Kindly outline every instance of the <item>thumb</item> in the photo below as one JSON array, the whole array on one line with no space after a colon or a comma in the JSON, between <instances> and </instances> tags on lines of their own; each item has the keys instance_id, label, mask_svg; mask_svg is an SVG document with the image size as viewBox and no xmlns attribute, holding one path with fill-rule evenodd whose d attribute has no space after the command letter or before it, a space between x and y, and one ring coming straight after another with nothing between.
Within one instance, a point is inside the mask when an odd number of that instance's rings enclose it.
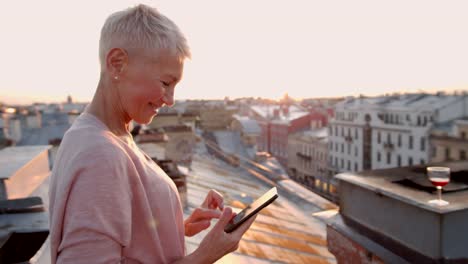
<instances>
[{"instance_id":1,"label":"thumb","mask_svg":"<svg viewBox=\"0 0 468 264\"><path fill-rule=\"evenodd\" d=\"M225 230L224 229L224 228L229 222L232 218L232 209L229 207L225 207L222 214L220 218L216 224L214 228L215 229Z\"/></svg>"}]
</instances>

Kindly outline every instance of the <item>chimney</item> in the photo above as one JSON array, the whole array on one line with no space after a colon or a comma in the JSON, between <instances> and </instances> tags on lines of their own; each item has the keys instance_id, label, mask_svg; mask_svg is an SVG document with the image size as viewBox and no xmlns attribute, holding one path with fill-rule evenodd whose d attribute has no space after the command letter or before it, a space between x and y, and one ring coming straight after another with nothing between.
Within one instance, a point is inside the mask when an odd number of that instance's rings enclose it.
<instances>
[{"instance_id":1,"label":"chimney","mask_svg":"<svg viewBox=\"0 0 468 264\"><path fill-rule=\"evenodd\" d=\"M289 106L287 105L283 105L282 108L283 113L285 116L289 116Z\"/></svg>"},{"instance_id":2,"label":"chimney","mask_svg":"<svg viewBox=\"0 0 468 264\"><path fill-rule=\"evenodd\" d=\"M274 109L273 112L273 118L275 119L279 118L279 115L280 109Z\"/></svg>"}]
</instances>

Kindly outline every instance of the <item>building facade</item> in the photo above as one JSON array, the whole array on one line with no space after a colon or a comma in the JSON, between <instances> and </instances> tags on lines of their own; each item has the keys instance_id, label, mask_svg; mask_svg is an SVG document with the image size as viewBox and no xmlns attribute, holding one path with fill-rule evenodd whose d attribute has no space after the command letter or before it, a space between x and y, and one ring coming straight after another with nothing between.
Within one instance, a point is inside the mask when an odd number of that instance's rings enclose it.
<instances>
[{"instance_id":1,"label":"building facade","mask_svg":"<svg viewBox=\"0 0 468 264\"><path fill-rule=\"evenodd\" d=\"M468 97L464 95L448 95L408 94L403 95L369 98L349 98L336 105L335 116L329 123L329 168L332 174L347 171L355 171L416 165L429 163L430 157L429 135L434 123L451 120L468 115Z\"/></svg>"},{"instance_id":2,"label":"building facade","mask_svg":"<svg viewBox=\"0 0 468 264\"><path fill-rule=\"evenodd\" d=\"M315 192L329 199L333 199L334 195L336 195L336 186L331 182L332 178L328 172L328 131L326 127L300 132L298 132L289 136L288 141L288 173L292 179L308 187Z\"/></svg>"},{"instance_id":3,"label":"building facade","mask_svg":"<svg viewBox=\"0 0 468 264\"><path fill-rule=\"evenodd\" d=\"M440 124L437 124L431 134L430 143L431 141L431 163L463 160L467 160L468 152L468 117L463 119L455 120Z\"/></svg>"},{"instance_id":4,"label":"building facade","mask_svg":"<svg viewBox=\"0 0 468 264\"><path fill-rule=\"evenodd\" d=\"M261 129L261 130L258 142L258 150L269 152L279 161L281 165L287 168L288 158L288 136L293 133L310 128L313 121L315 125L326 123L326 121L323 121L323 116L314 115L313 117L318 119L311 119L311 112L301 107L294 105L262 105L252 106L250 116L254 119L256 119Z\"/></svg>"}]
</instances>

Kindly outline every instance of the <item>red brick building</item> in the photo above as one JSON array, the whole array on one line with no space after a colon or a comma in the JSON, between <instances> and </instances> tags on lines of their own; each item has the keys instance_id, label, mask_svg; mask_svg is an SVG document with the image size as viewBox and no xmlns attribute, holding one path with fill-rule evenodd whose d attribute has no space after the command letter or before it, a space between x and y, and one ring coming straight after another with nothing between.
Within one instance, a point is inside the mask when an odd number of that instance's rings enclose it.
<instances>
[{"instance_id":1,"label":"red brick building","mask_svg":"<svg viewBox=\"0 0 468 264\"><path fill-rule=\"evenodd\" d=\"M251 116L257 120L261 128L261 133L257 143L258 150L262 151L266 151L270 153L285 167L287 167L287 157L288 153L287 148L289 134L308 129L312 127L315 128L322 127L327 125L328 116L327 111L317 110L309 110L293 105L265 105L263 106L251 106Z\"/></svg>"}]
</instances>

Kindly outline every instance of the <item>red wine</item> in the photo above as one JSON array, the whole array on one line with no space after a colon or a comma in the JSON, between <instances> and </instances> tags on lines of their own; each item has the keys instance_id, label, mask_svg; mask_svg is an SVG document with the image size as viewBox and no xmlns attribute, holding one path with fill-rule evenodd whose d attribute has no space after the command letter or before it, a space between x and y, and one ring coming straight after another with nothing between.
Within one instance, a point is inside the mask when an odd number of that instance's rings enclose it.
<instances>
[{"instance_id":1,"label":"red wine","mask_svg":"<svg viewBox=\"0 0 468 264\"><path fill-rule=\"evenodd\" d=\"M435 186L439 186L442 187L448 184L449 182L449 178L430 178L431 183Z\"/></svg>"}]
</instances>

